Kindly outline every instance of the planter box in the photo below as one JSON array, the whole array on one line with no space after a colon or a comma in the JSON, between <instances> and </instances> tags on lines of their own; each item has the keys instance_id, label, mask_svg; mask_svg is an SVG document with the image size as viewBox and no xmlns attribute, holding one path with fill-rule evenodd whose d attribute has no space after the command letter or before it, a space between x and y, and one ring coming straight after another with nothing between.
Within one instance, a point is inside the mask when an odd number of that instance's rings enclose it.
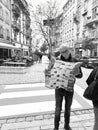
<instances>
[{"instance_id":1,"label":"planter box","mask_svg":"<svg viewBox=\"0 0 98 130\"><path fill-rule=\"evenodd\" d=\"M13 73L17 74L21 74L26 73L26 69L27 71L26 67L20 67L6 66L0 66L0 73L10 73L15 74Z\"/></svg>"}]
</instances>

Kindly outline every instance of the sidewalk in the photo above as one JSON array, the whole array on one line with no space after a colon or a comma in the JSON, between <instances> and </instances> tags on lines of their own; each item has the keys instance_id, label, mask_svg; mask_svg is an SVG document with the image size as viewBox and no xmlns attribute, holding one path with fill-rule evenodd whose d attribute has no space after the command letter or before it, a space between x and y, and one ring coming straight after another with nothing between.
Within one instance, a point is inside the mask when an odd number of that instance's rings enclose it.
<instances>
[{"instance_id":1,"label":"sidewalk","mask_svg":"<svg viewBox=\"0 0 98 130\"><path fill-rule=\"evenodd\" d=\"M0 120L0 128L1 128L0 130L53 130L54 117L54 113L52 112L48 112L50 113L41 113L38 115L39 114L32 115L34 114L27 115L23 115L19 117L11 117L3 119ZM93 130L94 119L93 110L91 109L87 109L89 110L80 110L72 111L71 114L71 121L70 125L72 129L73 130ZM59 130L63 130L64 122L64 114L62 111L61 117L60 128Z\"/></svg>"},{"instance_id":2,"label":"sidewalk","mask_svg":"<svg viewBox=\"0 0 98 130\"><path fill-rule=\"evenodd\" d=\"M54 112L48 112L50 113L31 114L10 117L0 118L0 130L53 130L54 114ZM41 64L34 64L34 65L28 68L27 69L27 73L23 74L0 74L0 84L7 84L28 83L40 82L44 82L45 78L43 73L46 66ZM94 118L93 109L89 109L85 110L76 110L71 112L71 124L72 130L93 130ZM63 112L62 111L60 126L60 130L63 130L63 126L64 122Z\"/></svg>"},{"instance_id":3,"label":"sidewalk","mask_svg":"<svg viewBox=\"0 0 98 130\"><path fill-rule=\"evenodd\" d=\"M43 73L46 66L45 64L35 64L30 67L26 68L26 73L22 74L10 74L4 73L6 74L0 73L0 82L1 86L3 84L11 84L26 83L40 82L44 82L45 78L44 77L44 73Z\"/></svg>"}]
</instances>

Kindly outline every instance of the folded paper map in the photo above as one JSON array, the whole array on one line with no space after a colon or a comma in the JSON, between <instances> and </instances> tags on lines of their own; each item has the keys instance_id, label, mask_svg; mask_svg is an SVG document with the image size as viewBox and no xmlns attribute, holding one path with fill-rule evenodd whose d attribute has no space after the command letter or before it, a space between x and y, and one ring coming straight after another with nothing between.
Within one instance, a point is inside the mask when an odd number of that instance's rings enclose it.
<instances>
[{"instance_id":1,"label":"folded paper map","mask_svg":"<svg viewBox=\"0 0 98 130\"><path fill-rule=\"evenodd\" d=\"M70 88L70 85L68 89L68 82L70 79L74 86L75 79L75 75L78 75L80 72L79 66L80 67L82 63L80 62L65 62L60 60L56 60L54 65L52 69L51 70L51 71L46 70L45 73L45 86L51 89L59 88L63 88L69 91L72 91L72 88Z\"/></svg>"}]
</instances>

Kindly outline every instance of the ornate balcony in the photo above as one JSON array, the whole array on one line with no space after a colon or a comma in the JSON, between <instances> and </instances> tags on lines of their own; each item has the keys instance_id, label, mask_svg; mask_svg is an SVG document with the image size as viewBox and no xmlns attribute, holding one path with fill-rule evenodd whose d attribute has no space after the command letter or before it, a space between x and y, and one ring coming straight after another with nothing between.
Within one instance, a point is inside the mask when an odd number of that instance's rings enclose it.
<instances>
[{"instance_id":1,"label":"ornate balcony","mask_svg":"<svg viewBox=\"0 0 98 130\"><path fill-rule=\"evenodd\" d=\"M87 20L85 24L85 26L87 26L91 28L95 28L95 24L98 24L98 18L96 18L92 20L92 19Z\"/></svg>"},{"instance_id":2,"label":"ornate balcony","mask_svg":"<svg viewBox=\"0 0 98 130\"><path fill-rule=\"evenodd\" d=\"M12 24L13 29L18 32L20 31L20 25L21 24L17 23L17 21L13 21Z\"/></svg>"},{"instance_id":3,"label":"ornate balcony","mask_svg":"<svg viewBox=\"0 0 98 130\"><path fill-rule=\"evenodd\" d=\"M30 17L27 17L26 22L26 28L29 28L30 26L30 21L31 23Z\"/></svg>"},{"instance_id":4,"label":"ornate balcony","mask_svg":"<svg viewBox=\"0 0 98 130\"><path fill-rule=\"evenodd\" d=\"M30 15L29 12L28 5L26 1L27 0L16 0L18 3L23 12L24 12L28 15Z\"/></svg>"},{"instance_id":5,"label":"ornate balcony","mask_svg":"<svg viewBox=\"0 0 98 130\"><path fill-rule=\"evenodd\" d=\"M29 28L26 33L26 37L28 38L32 37L31 36L32 29Z\"/></svg>"},{"instance_id":6,"label":"ornate balcony","mask_svg":"<svg viewBox=\"0 0 98 130\"><path fill-rule=\"evenodd\" d=\"M12 10L15 16L18 17L20 16L20 11L19 7L15 4L12 4Z\"/></svg>"},{"instance_id":7,"label":"ornate balcony","mask_svg":"<svg viewBox=\"0 0 98 130\"><path fill-rule=\"evenodd\" d=\"M95 40L98 39L98 31L92 30L93 31L89 32L88 36L85 36L85 34L83 38L85 39L86 38L91 40Z\"/></svg>"},{"instance_id":8,"label":"ornate balcony","mask_svg":"<svg viewBox=\"0 0 98 130\"><path fill-rule=\"evenodd\" d=\"M98 31L92 31L89 37L93 39L98 39Z\"/></svg>"}]
</instances>

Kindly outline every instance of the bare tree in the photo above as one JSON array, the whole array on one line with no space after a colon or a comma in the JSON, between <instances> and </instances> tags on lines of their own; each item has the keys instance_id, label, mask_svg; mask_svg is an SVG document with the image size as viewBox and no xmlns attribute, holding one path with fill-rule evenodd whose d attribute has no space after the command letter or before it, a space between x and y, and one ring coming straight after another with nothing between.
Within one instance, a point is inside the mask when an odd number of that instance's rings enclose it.
<instances>
[{"instance_id":1,"label":"bare tree","mask_svg":"<svg viewBox=\"0 0 98 130\"><path fill-rule=\"evenodd\" d=\"M53 33L54 28L56 28L57 27L56 22L57 18L60 13L59 7L57 2L55 1L48 1L44 4L40 5L37 6L35 10L34 11L34 7L30 4L31 16L32 26L35 28L32 28L33 33L35 33L32 35L40 35L43 40L44 37L44 39L49 47L51 52L52 41L51 41L54 31Z\"/></svg>"}]
</instances>

